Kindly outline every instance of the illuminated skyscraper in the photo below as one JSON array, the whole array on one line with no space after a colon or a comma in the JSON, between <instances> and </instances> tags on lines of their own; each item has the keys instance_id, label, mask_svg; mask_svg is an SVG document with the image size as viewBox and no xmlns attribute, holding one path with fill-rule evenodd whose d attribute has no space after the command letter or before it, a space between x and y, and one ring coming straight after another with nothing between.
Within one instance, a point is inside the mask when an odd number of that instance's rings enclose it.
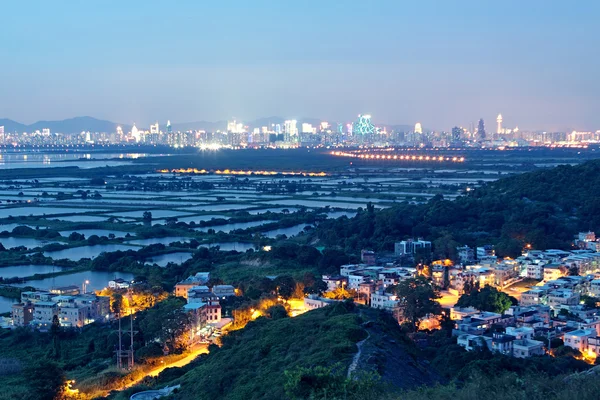
<instances>
[{"instance_id":1,"label":"illuminated skyscraper","mask_svg":"<svg viewBox=\"0 0 600 400\"><path fill-rule=\"evenodd\" d=\"M235 120L231 121L228 121L227 127L227 131L231 133L237 133L235 134L243 133L245 130L244 126L242 122L238 122Z\"/></svg>"},{"instance_id":2,"label":"illuminated skyscraper","mask_svg":"<svg viewBox=\"0 0 600 400\"><path fill-rule=\"evenodd\" d=\"M483 119L480 119L478 123L477 134L477 139L480 140L485 140L486 136L485 128Z\"/></svg>"},{"instance_id":3,"label":"illuminated skyscraper","mask_svg":"<svg viewBox=\"0 0 600 400\"><path fill-rule=\"evenodd\" d=\"M172 128L170 120L167 121L166 129L166 133L168 134L172 133Z\"/></svg>"},{"instance_id":4,"label":"illuminated skyscraper","mask_svg":"<svg viewBox=\"0 0 600 400\"><path fill-rule=\"evenodd\" d=\"M420 122L417 122L415 125L414 129L414 133L418 134L422 134L423 133L422 128L422 126Z\"/></svg>"},{"instance_id":5,"label":"illuminated skyscraper","mask_svg":"<svg viewBox=\"0 0 600 400\"><path fill-rule=\"evenodd\" d=\"M298 135L297 120L286 120L284 123L284 141L287 142L297 142L298 140Z\"/></svg>"},{"instance_id":6,"label":"illuminated skyscraper","mask_svg":"<svg viewBox=\"0 0 600 400\"><path fill-rule=\"evenodd\" d=\"M298 120L286 120L284 123L284 133L288 134L292 136L298 134L297 121Z\"/></svg>"},{"instance_id":7,"label":"illuminated skyscraper","mask_svg":"<svg viewBox=\"0 0 600 400\"><path fill-rule=\"evenodd\" d=\"M139 131L135 124L135 122L131 130L131 136L136 143L139 143L141 139L141 136Z\"/></svg>"},{"instance_id":8,"label":"illuminated skyscraper","mask_svg":"<svg viewBox=\"0 0 600 400\"><path fill-rule=\"evenodd\" d=\"M502 124L503 119L501 114L498 114L497 119L497 134L501 134L503 133Z\"/></svg>"},{"instance_id":9,"label":"illuminated skyscraper","mask_svg":"<svg viewBox=\"0 0 600 400\"><path fill-rule=\"evenodd\" d=\"M371 115L365 115L359 114L357 120L354 124L353 129L353 135L362 135L371 134L375 132L375 127L371 120Z\"/></svg>"},{"instance_id":10,"label":"illuminated skyscraper","mask_svg":"<svg viewBox=\"0 0 600 400\"><path fill-rule=\"evenodd\" d=\"M158 134L159 132L159 125L157 121L155 124L150 125L150 133L153 134Z\"/></svg>"},{"instance_id":11,"label":"illuminated skyscraper","mask_svg":"<svg viewBox=\"0 0 600 400\"><path fill-rule=\"evenodd\" d=\"M306 133L310 134L315 133L315 131L312 125L312 124L307 123L303 123L302 126L302 133Z\"/></svg>"}]
</instances>

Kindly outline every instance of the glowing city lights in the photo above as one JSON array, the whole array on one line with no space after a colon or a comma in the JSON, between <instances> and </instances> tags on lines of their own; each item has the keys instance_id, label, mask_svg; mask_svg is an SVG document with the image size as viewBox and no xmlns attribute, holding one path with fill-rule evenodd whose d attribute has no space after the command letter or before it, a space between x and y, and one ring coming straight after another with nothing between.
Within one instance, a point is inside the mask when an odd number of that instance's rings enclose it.
<instances>
[{"instance_id":1,"label":"glowing city lights","mask_svg":"<svg viewBox=\"0 0 600 400\"><path fill-rule=\"evenodd\" d=\"M413 155L396 154L392 155L378 154L374 154L362 152L334 151L329 153L334 156L356 158L368 160L374 159L377 160L389 160L412 161L431 161L448 162L461 163L465 161L465 157L451 156L453 157L445 156Z\"/></svg>"},{"instance_id":2,"label":"glowing city lights","mask_svg":"<svg viewBox=\"0 0 600 400\"><path fill-rule=\"evenodd\" d=\"M163 173L195 174L237 175L241 175L250 176L250 175L267 176L277 175L294 176L321 177L327 176L328 174L324 172L307 172L285 171L276 171L246 170L248 171L240 170L232 170L228 169L220 170L209 170L193 168L182 168L178 169L161 169L156 172Z\"/></svg>"}]
</instances>

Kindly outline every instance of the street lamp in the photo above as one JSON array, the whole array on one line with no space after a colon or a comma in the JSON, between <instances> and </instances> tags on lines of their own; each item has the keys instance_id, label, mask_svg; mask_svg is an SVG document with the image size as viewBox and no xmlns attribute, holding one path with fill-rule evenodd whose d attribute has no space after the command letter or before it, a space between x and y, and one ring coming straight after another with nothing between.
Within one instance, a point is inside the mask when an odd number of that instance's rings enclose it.
<instances>
[{"instance_id":1,"label":"street lamp","mask_svg":"<svg viewBox=\"0 0 600 400\"><path fill-rule=\"evenodd\" d=\"M83 283L83 294L86 294L87 292L87 284L88 286L90 282L89 280L85 280Z\"/></svg>"}]
</instances>

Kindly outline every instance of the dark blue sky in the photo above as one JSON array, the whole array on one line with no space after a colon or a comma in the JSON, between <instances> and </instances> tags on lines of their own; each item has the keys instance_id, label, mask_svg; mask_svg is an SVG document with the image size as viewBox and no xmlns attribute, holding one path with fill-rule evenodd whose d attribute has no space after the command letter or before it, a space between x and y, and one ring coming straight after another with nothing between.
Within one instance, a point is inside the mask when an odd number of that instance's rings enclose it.
<instances>
[{"instance_id":1,"label":"dark blue sky","mask_svg":"<svg viewBox=\"0 0 600 400\"><path fill-rule=\"evenodd\" d=\"M419 121L427 128L448 129L457 124L465 126L482 116L490 127L500 111L508 127L517 125L525 129L600 129L600 34L599 29L600 1L509 0L435 1L372 0L176 1L43 1L7 1L2 4L0 30L0 116L28 123L41 119L58 119L84 115L143 125L155 120L189 121L226 119L233 116L244 119L275 115L286 117L309 117L350 121L357 113L371 113L376 122L412 124Z\"/></svg>"}]
</instances>

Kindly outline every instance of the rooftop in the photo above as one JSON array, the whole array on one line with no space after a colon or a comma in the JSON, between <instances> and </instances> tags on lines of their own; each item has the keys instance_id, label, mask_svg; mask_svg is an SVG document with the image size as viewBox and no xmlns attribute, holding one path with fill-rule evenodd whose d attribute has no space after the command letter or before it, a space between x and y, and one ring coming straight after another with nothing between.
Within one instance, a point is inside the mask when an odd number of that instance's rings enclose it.
<instances>
[{"instance_id":1,"label":"rooftop","mask_svg":"<svg viewBox=\"0 0 600 400\"><path fill-rule=\"evenodd\" d=\"M566 333L565 334L565 335L581 337L586 336L595 336L595 330L591 329L581 329Z\"/></svg>"},{"instance_id":2,"label":"rooftop","mask_svg":"<svg viewBox=\"0 0 600 400\"><path fill-rule=\"evenodd\" d=\"M51 301L40 301L36 303L35 302L35 307L41 306L45 307L49 307L56 306L56 303Z\"/></svg>"},{"instance_id":3,"label":"rooftop","mask_svg":"<svg viewBox=\"0 0 600 400\"><path fill-rule=\"evenodd\" d=\"M200 302L196 302L198 303L189 303L183 306L184 309L187 310L196 310L205 306L206 306L206 303Z\"/></svg>"}]
</instances>

